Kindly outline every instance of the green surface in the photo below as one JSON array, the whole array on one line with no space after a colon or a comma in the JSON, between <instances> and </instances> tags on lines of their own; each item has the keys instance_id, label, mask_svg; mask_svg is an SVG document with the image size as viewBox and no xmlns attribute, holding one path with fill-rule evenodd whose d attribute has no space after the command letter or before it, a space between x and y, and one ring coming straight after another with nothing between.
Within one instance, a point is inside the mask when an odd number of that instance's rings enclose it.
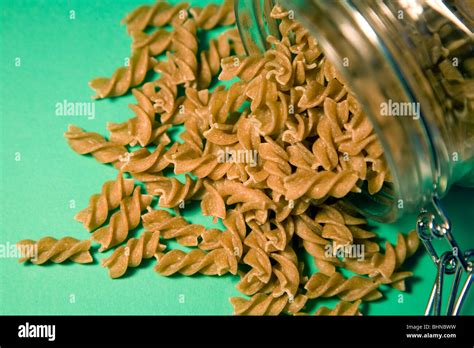
<instances>
[{"instance_id":1,"label":"green surface","mask_svg":"<svg viewBox=\"0 0 474 348\"><path fill-rule=\"evenodd\" d=\"M47 235L58 237L69 235L84 240L90 236L72 216L87 205L90 195L99 191L104 181L113 179L117 173L112 167L99 164L93 158L76 155L68 146L62 135L70 123L106 135L105 126L108 121L121 122L134 115L126 106L133 100L130 96L117 99L95 102L95 118L55 116L55 104L64 100L76 102L90 101L92 93L87 84L93 76L110 76L116 67L122 64L129 53L130 40L120 22L124 15L144 1L87 0L55 1L1 1L0 36L1 40L0 53L1 170L0 245L13 244L22 239L38 239ZM111 280L99 261L105 256L95 252L96 263L88 265L69 264L40 266L18 264L16 258L0 258L0 314L232 314L232 308L227 298L239 295L235 287L239 277L159 277L152 269L154 261L150 260L121 279ZM399 303L401 293L394 290L386 291L384 299L370 304L365 312L369 314L422 314L435 273L434 267L426 254L420 251L411 263L416 277L408 282L408 292L403 293L403 303ZM474 208L474 190L456 189L444 200L454 223L456 237L462 245L474 246L474 235L470 221ZM395 243L397 230L409 231L415 223L412 215L393 225L376 225L381 237ZM198 209L183 213L190 221L211 226L211 220L200 216ZM464 312L474 314L474 301L471 295ZM320 301L312 305L331 304L335 301ZM70 19L71 10L75 11L75 19ZM21 59L21 65L16 67L17 58ZM202 0L191 3L203 5ZM15 160L19 152L21 160Z\"/></svg>"}]
</instances>

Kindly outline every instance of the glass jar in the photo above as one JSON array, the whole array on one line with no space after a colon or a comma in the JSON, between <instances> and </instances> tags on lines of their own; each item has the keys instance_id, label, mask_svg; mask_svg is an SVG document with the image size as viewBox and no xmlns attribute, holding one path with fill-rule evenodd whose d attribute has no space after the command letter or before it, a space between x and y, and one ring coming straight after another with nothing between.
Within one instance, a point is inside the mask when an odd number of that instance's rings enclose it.
<instances>
[{"instance_id":1,"label":"glass jar","mask_svg":"<svg viewBox=\"0 0 474 348\"><path fill-rule=\"evenodd\" d=\"M472 28L474 23L473 8L468 8L468 1L459 1L457 6L448 7L439 1L423 0L386 0L382 1L358 0L280 0L280 4L288 10L294 11L294 16L316 37L325 55L343 76L370 119L383 146L393 179L393 184L386 184L378 194L370 195L365 189L362 194L352 194L348 199L367 217L386 222L397 220L405 212L412 212L431 203L433 197L441 198L454 183L474 187L474 53ZM236 5L237 22L247 53L262 52L270 47L265 38L270 34L279 37L277 24L269 14L275 2L268 0L237 0ZM390 117L382 111L384 107L416 110L416 113L400 114Z\"/></svg>"},{"instance_id":2,"label":"glass jar","mask_svg":"<svg viewBox=\"0 0 474 348\"><path fill-rule=\"evenodd\" d=\"M379 193L371 196L366 188L347 197L348 201L365 216L379 221L388 222L398 219L406 212L421 210L417 223L417 232L438 270L425 314L440 315L444 274L455 274L446 313L457 315L474 279L473 270L474 250L461 250L453 237L450 221L439 202L453 184L474 187L474 9L472 2L460 0L290 0L277 1L314 35L328 60L336 67L370 119L384 149L384 155L389 165L393 182L385 185ZM270 48L266 38L269 34L279 38L278 23L269 16L276 2L272 0L236 0L235 7L237 23L247 54L261 53ZM452 249L439 256L431 242L435 239L445 239ZM464 271L468 275L458 297L461 275ZM426 210L432 204L432 212Z\"/></svg>"}]
</instances>

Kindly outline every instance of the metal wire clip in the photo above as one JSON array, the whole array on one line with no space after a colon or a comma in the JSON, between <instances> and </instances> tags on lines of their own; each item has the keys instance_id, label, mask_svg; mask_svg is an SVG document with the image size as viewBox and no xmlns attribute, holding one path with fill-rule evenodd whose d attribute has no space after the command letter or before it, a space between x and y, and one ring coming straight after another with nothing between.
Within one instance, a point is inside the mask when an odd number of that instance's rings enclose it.
<instances>
[{"instance_id":1,"label":"metal wire clip","mask_svg":"<svg viewBox=\"0 0 474 348\"><path fill-rule=\"evenodd\" d=\"M451 223L437 197L433 197L433 206L441 223L437 223L435 215L424 208L418 216L416 230L431 258L437 268L437 275L433 285L430 297L425 311L425 315L441 315L442 307L442 297L445 279L445 275L454 275L446 310L446 315L458 315L463 303L466 298L473 280L473 263L474 250L467 250L464 254L451 233ZM439 257L432 243L433 240L439 240L442 239L447 240L451 250L445 252ZM458 296L460 282L464 271L468 275L462 287L460 294Z\"/></svg>"}]
</instances>

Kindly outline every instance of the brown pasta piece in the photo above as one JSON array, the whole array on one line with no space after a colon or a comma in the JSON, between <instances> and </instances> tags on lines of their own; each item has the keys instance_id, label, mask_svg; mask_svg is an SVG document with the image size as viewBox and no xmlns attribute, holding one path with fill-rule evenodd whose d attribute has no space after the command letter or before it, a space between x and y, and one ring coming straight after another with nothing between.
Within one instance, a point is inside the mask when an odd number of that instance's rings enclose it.
<instances>
[{"instance_id":1,"label":"brown pasta piece","mask_svg":"<svg viewBox=\"0 0 474 348\"><path fill-rule=\"evenodd\" d=\"M329 196L337 198L341 198L348 194L355 186L359 177L352 171L348 171L335 173L330 171L314 172L302 169L298 169L295 173L285 178L284 183L287 194L286 197L289 200L294 200L304 196L313 199L320 199Z\"/></svg>"},{"instance_id":2,"label":"brown pasta piece","mask_svg":"<svg viewBox=\"0 0 474 348\"><path fill-rule=\"evenodd\" d=\"M180 244L184 246L198 246L198 238L205 234L206 230L204 226L196 224L190 224L183 218L179 216L173 216L165 210L151 210L142 216L143 226L149 231L159 233L162 238L167 239L175 239Z\"/></svg>"},{"instance_id":3,"label":"brown pasta piece","mask_svg":"<svg viewBox=\"0 0 474 348\"><path fill-rule=\"evenodd\" d=\"M133 38L132 50L148 49L150 56L157 56L169 49L171 45L173 34L174 32L163 29L159 29L148 35L144 32L140 31L135 31L131 33Z\"/></svg>"},{"instance_id":4,"label":"brown pasta piece","mask_svg":"<svg viewBox=\"0 0 474 348\"><path fill-rule=\"evenodd\" d=\"M175 208L187 201L192 199L197 200L201 199L203 194L203 187L202 180L198 179L197 181L192 180L190 176L186 175L186 182L183 184L175 178L161 177L157 177L154 181L147 182L146 186L149 193L160 196L159 205L160 207L169 208Z\"/></svg>"},{"instance_id":5,"label":"brown pasta piece","mask_svg":"<svg viewBox=\"0 0 474 348\"><path fill-rule=\"evenodd\" d=\"M77 263L90 263L94 261L89 251L91 244L89 240L81 241L71 237L64 237L58 240L52 237L44 237L37 241L30 240L23 240L17 243L19 250L23 257L18 261L21 262L29 261L34 264L41 265L48 261L51 261L55 263L61 263L67 260Z\"/></svg>"},{"instance_id":6,"label":"brown pasta piece","mask_svg":"<svg viewBox=\"0 0 474 348\"><path fill-rule=\"evenodd\" d=\"M102 245L98 251L105 251L123 242L127 238L129 231L137 227L140 221L140 212L149 206L153 197L149 195L144 195L140 193L140 186L137 186L134 191L132 196L124 198L120 204L120 210L111 216L109 224L95 231L90 239Z\"/></svg>"},{"instance_id":7,"label":"brown pasta piece","mask_svg":"<svg viewBox=\"0 0 474 348\"><path fill-rule=\"evenodd\" d=\"M413 230L406 236L400 233L398 235L395 247L387 241L385 245L385 254L377 253L373 255L369 258L362 261L348 260L345 261L345 267L355 273L364 275L365 273L383 283L398 283L394 285L401 288L403 287L402 280L411 274L408 272L397 272L401 274L393 274L399 269L406 259L415 253L419 245L419 241L417 233Z\"/></svg>"},{"instance_id":8,"label":"brown pasta piece","mask_svg":"<svg viewBox=\"0 0 474 348\"><path fill-rule=\"evenodd\" d=\"M108 141L98 133L90 132L86 132L80 128L69 124L68 130L64 135L66 138L70 147L77 153L81 155L90 154L98 161L102 163L109 163L113 164L119 161L120 159L127 151L125 147L116 143Z\"/></svg>"},{"instance_id":9,"label":"brown pasta piece","mask_svg":"<svg viewBox=\"0 0 474 348\"><path fill-rule=\"evenodd\" d=\"M132 92L138 103L129 105L136 116L122 123L109 123L107 127L111 134L110 136L110 140L119 144L135 146L137 143L143 147L151 143L167 145L170 141L170 140L166 132L172 125L164 125L155 121L156 112L151 100L141 91L137 89L133 89Z\"/></svg>"},{"instance_id":10,"label":"brown pasta piece","mask_svg":"<svg viewBox=\"0 0 474 348\"><path fill-rule=\"evenodd\" d=\"M152 69L158 63L155 59L149 55L149 50L145 48L143 49L133 51L129 61L128 66L118 68L114 73L111 78L102 77L96 78L90 81L89 85L96 92L96 96L93 98L99 99L124 95L132 87L137 86L143 82L148 71Z\"/></svg>"},{"instance_id":11,"label":"brown pasta piece","mask_svg":"<svg viewBox=\"0 0 474 348\"><path fill-rule=\"evenodd\" d=\"M172 164L166 158L176 150L176 146L172 146L167 151L164 146L160 144L156 148L152 154L146 147L129 153L121 159L121 162L117 166L120 170L131 173L132 176L138 180L147 183L162 177L161 172Z\"/></svg>"},{"instance_id":12,"label":"brown pasta piece","mask_svg":"<svg viewBox=\"0 0 474 348\"><path fill-rule=\"evenodd\" d=\"M188 85L196 79L198 64L196 56L198 51L197 32L196 22L192 19L188 19L184 23L177 26L171 41L171 49L173 53L168 55L168 60L165 62L157 62L155 69L156 71L170 76L171 80L175 85L184 84Z\"/></svg>"},{"instance_id":13,"label":"brown pasta piece","mask_svg":"<svg viewBox=\"0 0 474 348\"><path fill-rule=\"evenodd\" d=\"M352 303L351 302L341 301L332 309L327 307L322 307L317 310L314 315L319 316L358 316L362 315L359 310L359 307L361 303L361 299Z\"/></svg>"},{"instance_id":14,"label":"brown pasta piece","mask_svg":"<svg viewBox=\"0 0 474 348\"><path fill-rule=\"evenodd\" d=\"M234 315L247 315L256 316L271 315L273 316L278 315L283 312L296 313L305 305L307 298L303 295L298 295L290 301L289 297L285 295L279 297L275 297L271 295L267 295L259 293L253 296L249 299L234 297L229 300L234 308Z\"/></svg>"},{"instance_id":15,"label":"brown pasta piece","mask_svg":"<svg viewBox=\"0 0 474 348\"><path fill-rule=\"evenodd\" d=\"M222 5L209 4L203 8L198 7L194 7L189 10L191 14L196 21L198 27L205 30L209 30L214 28L217 26L223 26L230 25L235 23L234 6L234 0L224 0Z\"/></svg>"},{"instance_id":16,"label":"brown pasta piece","mask_svg":"<svg viewBox=\"0 0 474 348\"><path fill-rule=\"evenodd\" d=\"M148 26L161 27L168 25L172 25L174 26L178 25L188 18L187 8L190 6L186 3L181 3L174 6L164 1L158 1L152 6L147 5L141 6L136 9L125 17L122 22L126 26L129 33L140 31L144 31Z\"/></svg>"},{"instance_id":17,"label":"brown pasta piece","mask_svg":"<svg viewBox=\"0 0 474 348\"><path fill-rule=\"evenodd\" d=\"M311 299L321 297L329 297L338 296L341 300L350 302L361 299L367 301L375 300L381 297L382 295L377 289L381 284L370 279L357 276L354 276L348 279L344 278L340 273L336 272L333 275L329 276L319 273L314 273L305 285L305 289L307 290L306 296Z\"/></svg>"},{"instance_id":18,"label":"brown pasta piece","mask_svg":"<svg viewBox=\"0 0 474 348\"><path fill-rule=\"evenodd\" d=\"M224 58L229 57L232 51L233 51L237 54L241 55L245 53L237 29L233 28L219 35L218 39L214 39L209 42L209 49L201 52L198 77L197 87L201 90L209 87L212 81L212 78L218 75L221 67L221 60Z\"/></svg>"},{"instance_id":19,"label":"brown pasta piece","mask_svg":"<svg viewBox=\"0 0 474 348\"><path fill-rule=\"evenodd\" d=\"M91 231L101 226L106 220L110 211L118 207L121 201L132 193L134 186L134 181L131 179L123 179L123 174L119 172L115 181L108 181L103 184L101 193L92 195L90 199L88 207L79 212L75 217L77 221L81 222L88 231Z\"/></svg>"},{"instance_id":20,"label":"brown pasta piece","mask_svg":"<svg viewBox=\"0 0 474 348\"><path fill-rule=\"evenodd\" d=\"M247 82L252 80L254 78L264 69L265 61L259 56L253 56L241 57L233 56L222 59L221 63L222 71L219 76L219 80L229 80L233 78L238 77L243 81Z\"/></svg>"},{"instance_id":21,"label":"brown pasta piece","mask_svg":"<svg viewBox=\"0 0 474 348\"><path fill-rule=\"evenodd\" d=\"M125 246L121 246L114 250L111 256L102 260L102 266L109 268L109 276L112 278L118 278L122 276L126 273L128 267L135 267L139 266L142 260L152 258L155 254L164 250L165 246L159 243L160 234L146 231L138 238L130 238Z\"/></svg>"},{"instance_id":22,"label":"brown pasta piece","mask_svg":"<svg viewBox=\"0 0 474 348\"><path fill-rule=\"evenodd\" d=\"M162 275L169 276L178 273L189 276L197 273L201 273L207 275L222 275L228 272L235 274L236 270L231 270L229 255L224 248L219 248L206 253L198 248L189 252L189 253L176 249L160 255L157 257L158 262L154 269Z\"/></svg>"}]
</instances>

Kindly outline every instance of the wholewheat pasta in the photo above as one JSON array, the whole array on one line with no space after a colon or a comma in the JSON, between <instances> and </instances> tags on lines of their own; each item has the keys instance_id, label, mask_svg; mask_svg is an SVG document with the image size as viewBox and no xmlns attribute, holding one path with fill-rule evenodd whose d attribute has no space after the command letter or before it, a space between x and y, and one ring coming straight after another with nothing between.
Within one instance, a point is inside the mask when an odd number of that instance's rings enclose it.
<instances>
[{"instance_id":1,"label":"wholewheat pasta","mask_svg":"<svg viewBox=\"0 0 474 348\"><path fill-rule=\"evenodd\" d=\"M206 230L204 226L197 224L190 224L183 218L179 216L173 216L165 210L154 210L150 209L147 213L142 216L142 221L145 228L149 231L157 233L164 239L175 239L180 244L184 246L197 246L199 237L203 237L206 232ZM215 230L213 229L208 231L211 232Z\"/></svg>"},{"instance_id":2,"label":"wholewheat pasta","mask_svg":"<svg viewBox=\"0 0 474 348\"><path fill-rule=\"evenodd\" d=\"M127 150L123 145L109 141L99 134L94 132L87 132L80 128L72 125L70 125L67 132L64 135L66 138L70 147L77 153L81 155L90 154L98 161L102 163L109 163L113 164L118 162L127 151Z\"/></svg>"},{"instance_id":3,"label":"wholewheat pasta","mask_svg":"<svg viewBox=\"0 0 474 348\"><path fill-rule=\"evenodd\" d=\"M203 29L209 30L217 26L223 26L230 25L235 23L235 19L233 1L231 0L224 0L222 5L209 4L203 8L198 7L194 7L190 9L190 13L195 19L198 26Z\"/></svg>"},{"instance_id":4,"label":"wholewheat pasta","mask_svg":"<svg viewBox=\"0 0 474 348\"><path fill-rule=\"evenodd\" d=\"M109 269L109 276L112 278L118 278L124 275L126 271L129 267L135 267L139 266L142 260L152 258L156 254L164 250L165 246L159 243L159 233L146 231L138 238L132 238L128 240L125 246L121 246L114 250L111 256L102 260L102 266Z\"/></svg>"},{"instance_id":5,"label":"wholewheat pasta","mask_svg":"<svg viewBox=\"0 0 474 348\"><path fill-rule=\"evenodd\" d=\"M131 179L124 179L122 173L119 172L115 181L108 181L103 184L101 193L91 196L88 207L80 211L75 217L76 220L82 223L87 230L91 231L102 225L106 220L110 211L118 207L120 203L125 197L130 196L134 188L134 181Z\"/></svg>"},{"instance_id":6,"label":"wholewheat pasta","mask_svg":"<svg viewBox=\"0 0 474 348\"><path fill-rule=\"evenodd\" d=\"M168 25L172 25L175 26L181 23L188 18L187 8L189 8L189 4L185 3L181 3L175 6L163 1L157 1L154 5L150 6L148 5L140 6L125 17L121 22L126 25L128 33L145 30L148 26L161 27Z\"/></svg>"},{"instance_id":7,"label":"wholewheat pasta","mask_svg":"<svg viewBox=\"0 0 474 348\"><path fill-rule=\"evenodd\" d=\"M361 315L362 302L380 300L384 284L403 291L412 272L403 269L406 259L415 253L419 244L416 232L399 235L395 246L387 242L382 252L375 232L367 230L367 221L342 201L348 196L366 190L370 195L385 190L392 179L382 146L367 116L337 69L326 59L314 37L280 5L273 8L270 15L279 20L279 37L266 37L271 48L264 53L247 56L235 24L233 1L225 0L222 4L191 8L186 3L171 5L163 1L141 6L125 17L123 22L132 39L132 53L129 66L119 68L111 78L96 78L90 83L99 98L122 96L130 90L135 101L129 106L134 115L125 122L107 124L110 138L70 125L65 135L71 149L81 155L90 154L100 163L113 165L119 172L118 179L104 183L101 193L91 197L88 207L75 216L92 235L91 241L100 245L99 251L114 249L111 255L101 260L112 278L120 278L132 267L139 267L144 259L156 258L154 269L158 275L238 275L237 290L248 298L235 297L230 300L236 315L303 315L322 298L335 298L340 300L334 308L320 307L314 315ZM58 241L48 237L36 243L41 247L40 260L90 262L90 241L67 239ZM190 201L200 201L201 213L223 223L223 230L192 223L183 217ZM440 66L449 84L459 80L458 74L441 61ZM227 27L214 39L206 40L208 29ZM173 249L166 244L173 239L187 250ZM308 255L317 270L308 270L304 255ZM346 248L361 250L362 255L345 253ZM103 226L110 212L118 208L107 225ZM158 74L157 78L145 79L151 70ZM141 222L146 232L134 234ZM35 246L36 242L26 240L20 245ZM184 176L184 181L171 177L170 173ZM228 82L225 87L216 83L216 79ZM121 173L127 173L132 179L124 179ZM177 140L174 130L181 131ZM350 270L354 276L344 276Z\"/></svg>"},{"instance_id":8,"label":"wholewheat pasta","mask_svg":"<svg viewBox=\"0 0 474 348\"><path fill-rule=\"evenodd\" d=\"M34 264L41 265L49 261L56 263L61 263L67 260L77 263L90 263L94 261L89 251L91 244L89 240L80 241L72 237L64 237L58 240L52 237L44 237L37 241L29 240L23 240L17 243L20 251L27 251L26 256L25 254L20 258L19 262L29 261Z\"/></svg>"},{"instance_id":9,"label":"wholewheat pasta","mask_svg":"<svg viewBox=\"0 0 474 348\"><path fill-rule=\"evenodd\" d=\"M130 88L138 85L143 82L148 71L152 69L158 62L152 57L150 57L148 48L134 50L129 60L128 66L118 68L114 73L111 78L101 77L93 79L89 84L91 88L95 90L96 94L95 98L99 99L103 98L120 96L126 93Z\"/></svg>"},{"instance_id":10,"label":"wholewheat pasta","mask_svg":"<svg viewBox=\"0 0 474 348\"><path fill-rule=\"evenodd\" d=\"M100 244L101 246L99 251L104 251L125 241L130 230L134 229L140 223L140 212L149 206L153 197L149 195L144 195L140 193L140 186L137 186L134 190L132 196L124 198L120 203L120 210L112 215L108 225L96 230L93 234L91 240Z\"/></svg>"},{"instance_id":11,"label":"wholewheat pasta","mask_svg":"<svg viewBox=\"0 0 474 348\"><path fill-rule=\"evenodd\" d=\"M359 307L361 303L361 299L352 303L351 302L341 301L332 309L324 306L318 309L315 313L315 315L320 316L357 316L362 315L359 310Z\"/></svg>"}]
</instances>

